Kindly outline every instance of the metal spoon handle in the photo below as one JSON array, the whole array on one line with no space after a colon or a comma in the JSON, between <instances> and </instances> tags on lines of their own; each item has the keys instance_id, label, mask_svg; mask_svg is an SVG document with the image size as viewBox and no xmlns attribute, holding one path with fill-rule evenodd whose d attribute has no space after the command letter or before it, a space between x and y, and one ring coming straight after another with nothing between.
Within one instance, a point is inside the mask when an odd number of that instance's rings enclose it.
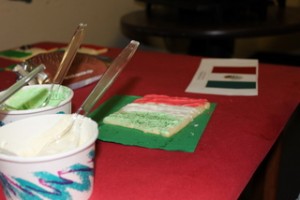
<instances>
[{"instance_id":1,"label":"metal spoon handle","mask_svg":"<svg viewBox=\"0 0 300 200\"><path fill-rule=\"evenodd\" d=\"M64 54L61 62L56 74L55 75L52 81L52 83L59 84L61 84L63 81L73 61L80 46L85 34L85 27L88 25L81 23L80 23L77 28L66 50Z\"/></svg>"},{"instance_id":2,"label":"metal spoon handle","mask_svg":"<svg viewBox=\"0 0 300 200\"><path fill-rule=\"evenodd\" d=\"M31 80L35 77L36 77L37 74L41 72L45 69L45 67L42 63L27 75L20 80L18 81L6 90L3 95L0 96L0 104L1 104L6 101L6 100L20 89Z\"/></svg>"},{"instance_id":3,"label":"metal spoon handle","mask_svg":"<svg viewBox=\"0 0 300 200\"><path fill-rule=\"evenodd\" d=\"M83 114L81 115L87 116L95 104L108 88L109 88L116 78L132 57L136 51L139 45L139 42L135 41L132 40L122 51L113 61L101 78L93 90L80 107L76 113L79 114Z\"/></svg>"},{"instance_id":4,"label":"metal spoon handle","mask_svg":"<svg viewBox=\"0 0 300 200\"><path fill-rule=\"evenodd\" d=\"M59 85L57 89L56 90L58 91L65 77L66 76L73 61L80 46L84 36L86 24L80 23L77 28L65 52L59 66L57 71L52 81L51 80L52 84L49 91L49 95L41 106L42 107L43 107L47 106L54 93L54 84L58 84Z\"/></svg>"}]
</instances>

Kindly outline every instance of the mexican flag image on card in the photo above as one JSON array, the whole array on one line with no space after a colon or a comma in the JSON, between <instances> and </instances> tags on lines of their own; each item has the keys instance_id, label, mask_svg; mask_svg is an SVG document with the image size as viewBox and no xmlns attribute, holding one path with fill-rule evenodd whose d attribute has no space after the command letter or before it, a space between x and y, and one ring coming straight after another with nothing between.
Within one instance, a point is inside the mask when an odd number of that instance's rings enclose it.
<instances>
[{"instance_id":1,"label":"mexican flag image on card","mask_svg":"<svg viewBox=\"0 0 300 200\"><path fill-rule=\"evenodd\" d=\"M202 59L199 67L189 85L186 90L186 92L197 93L213 94L222 95L230 95L253 96L258 95L258 60L252 59Z\"/></svg>"}]
</instances>

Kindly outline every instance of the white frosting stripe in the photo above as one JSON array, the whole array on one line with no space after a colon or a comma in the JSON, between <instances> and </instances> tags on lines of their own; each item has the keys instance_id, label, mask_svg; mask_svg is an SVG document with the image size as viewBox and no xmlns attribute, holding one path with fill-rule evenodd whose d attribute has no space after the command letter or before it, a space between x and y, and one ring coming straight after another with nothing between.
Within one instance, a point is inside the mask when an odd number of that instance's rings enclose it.
<instances>
[{"instance_id":1,"label":"white frosting stripe","mask_svg":"<svg viewBox=\"0 0 300 200\"><path fill-rule=\"evenodd\" d=\"M134 103L130 103L121 109L121 112L158 112L173 115L185 118L186 117L193 117L199 114L199 110L193 107L177 106L168 105L164 104L156 104L148 103L144 104Z\"/></svg>"}]
</instances>

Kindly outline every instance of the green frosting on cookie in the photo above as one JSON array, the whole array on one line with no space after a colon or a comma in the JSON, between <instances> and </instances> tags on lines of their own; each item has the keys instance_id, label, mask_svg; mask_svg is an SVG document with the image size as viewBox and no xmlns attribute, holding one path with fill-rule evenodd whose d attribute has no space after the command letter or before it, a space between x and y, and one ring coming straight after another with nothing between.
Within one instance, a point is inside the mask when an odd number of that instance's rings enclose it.
<instances>
[{"instance_id":1,"label":"green frosting on cookie","mask_svg":"<svg viewBox=\"0 0 300 200\"><path fill-rule=\"evenodd\" d=\"M178 117L163 113L153 112L116 112L104 118L104 123L110 123L130 128L133 128L141 130L145 132L154 133L164 135L164 134L168 134L170 128L174 127L181 123L183 119Z\"/></svg>"}]
</instances>

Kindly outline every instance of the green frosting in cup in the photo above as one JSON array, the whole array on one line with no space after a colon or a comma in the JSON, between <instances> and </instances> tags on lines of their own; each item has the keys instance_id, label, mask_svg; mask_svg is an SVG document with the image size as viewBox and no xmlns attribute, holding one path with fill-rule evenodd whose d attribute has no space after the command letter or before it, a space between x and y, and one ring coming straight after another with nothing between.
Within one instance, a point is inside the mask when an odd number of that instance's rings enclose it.
<instances>
[{"instance_id":1,"label":"green frosting in cup","mask_svg":"<svg viewBox=\"0 0 300 200\"><path fill-rule=\"evenodd\" d=\"M24 110L35 109L40 108L45 101L49 94L49 89L42 87L24 87L8 99L5 103L5 110ZM54 92L51 96L51 98L47 106L54 107L58 105L67 98L69 97L70 93L70 91L63 87L59 87L58 91L56 86L55 85Z\"/></svg>"}]
</instances>

